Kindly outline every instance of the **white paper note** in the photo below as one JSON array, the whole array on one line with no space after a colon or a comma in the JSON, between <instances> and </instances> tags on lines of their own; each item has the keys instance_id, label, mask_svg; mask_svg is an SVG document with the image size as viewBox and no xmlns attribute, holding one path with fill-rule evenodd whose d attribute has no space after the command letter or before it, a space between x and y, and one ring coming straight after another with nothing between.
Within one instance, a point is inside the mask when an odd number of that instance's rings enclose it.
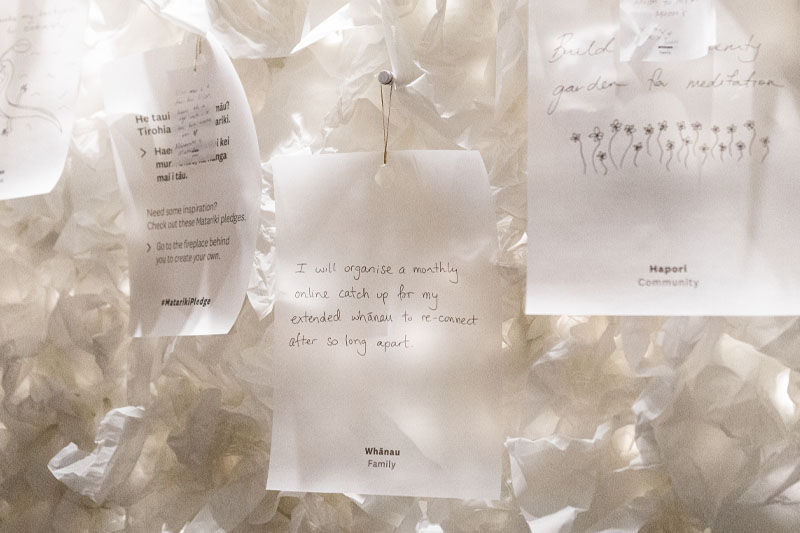
<instances>
[{"instance_id":1,"label":"white paper note","mask_svg":"<svg viewBox=\"0 0 800 533\"><path fill-rule=\"evenodd\" d=\"M800 19L798 3L792 0L761 2L717 2L718 42L706 58L678 63L616 62L614 47L618 26L612 0L586 1L570 5L539 3L531 7L529 86L529 242L527 312L533 314L775 315L800 313L800 188L797 184L800 154L795 145L800 138L798 26Z\"/></svg>"},{"instance_id":2,"label":"white paper note","mask_svg":"<svg viewBox=\"0 0 800 533\"><path fill-rule=\"evenodd\" d=\"M502 439L498 398L500 372L500 283L490 261L498 245L486 174L478 152L436 151L390 152L389 157L393 178L376 183L375 177L383 156L377 153L289 157L274 159L276 195L278 270L275 334L274 419L268 488L281 490L492 499L500 497Z\"/></svg>"},{"instance_id":3,"label":"white paper note","mask_svg":"<svg viewBox=\"0 0 800 533\"><path fill-rule=\"evenodd\" d=\"M701 58L708 54L710 47L716 44L716 17L715 0L620 0L620 29L619 36L621 61L680 61Z\"/></svg>"},{"instance_id":4,"label":"white paper note","mask_svg":"<svg viewBox=\"0 0 800 533\"><path fill-rule=\"evenodd\" d=\"M223 334L229 331L240 310L252 266L257 231L261 181L261 169L254 125L241 83L227 55L214 41L204 41L195 72L195 46L192 38L183 45L126 58L108 66L104 73L106 108L129 232L127 236L131 270L131 325L134 336L158 336Z\"/></svg>"},{"instance_id":5,"label":"white paper note","mask_svg":"<svg viewBox=\"0 0 800 533\"><path fill-rule=\"evenodd\" d=\"M74 108L80 77L82 56L84 48L83 37L87 16L87 2L83 0L31 0L1 3L0 8L0 200L47 193L53 189L62 173L68 150L75 113Z\"/></svg>"}]
</instances>

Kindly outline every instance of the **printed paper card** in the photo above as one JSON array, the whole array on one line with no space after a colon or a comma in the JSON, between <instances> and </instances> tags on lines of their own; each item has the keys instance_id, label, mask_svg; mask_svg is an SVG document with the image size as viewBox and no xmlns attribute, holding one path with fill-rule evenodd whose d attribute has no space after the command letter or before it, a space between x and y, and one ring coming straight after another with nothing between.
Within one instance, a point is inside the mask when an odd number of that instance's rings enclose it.
<instances>
[{"instance_id":1,"label":"printed paper card","mask_svg":"<svg viewBox=\"0 0 800 533\"><path fill-rule=\"evenodd\" d=\"M274 159L276 201L278 268L274 347L275 361L274 416L268 488L279 490L491 499L500 498L502 443L500 408L501 334L499 281L491 261L497 249L496 228L484 166L478 152L448 151L390 152L388 162L394 178L374 179L383 159L380 153L287 157Z\"/></svg>"},{"instance_id":2,"label":"printed paper card","mask_svg":"<svg viewBox=\"0 0 800 533\"><path fill-rule=\"evenodd\" d=\"M78 90L84 46L83 36L87 18L88 3L84 0L30 0L0 3L0 200L48 193L53 189L62 174L68 151L75 114L74 108Z\"/></svg>"},{"instance_id":3,"label":"printed paper card","mask_svg":"<svg viewBox=\"0 0 800 533\"><path fill-rule=\"evenodd\" d=\"M667 61L696 59L707 55L710 47L716 44L716 0L620 0L620 61Z\"/></svg>"},{"instance_id":4,"label":"printed paper card","mask_svg":"<svg viewBox=\"0 0 800 533\"><path fill-rule=\"evenodd\" d=\"M125 205L131 284L131 326L135 337L219 334L227 333L239 314L252 267L259 220L261 169L254 124L241 83L227 55L217 43L205 40L197 60L193 38L183 45L126 58L109 65L104 72L106 108L119 181Z\"/></svg>"},{"instance_id":5,"label":"printed paper card","mask_svg":"<svg viewBox=\"0 0 800 533\"><path fill-rule=\"evenodd\" d=\"M531 314L700 315L792 315L800 312L800 172L800 152L795 146L800 136L800 75L797 33L800 5L792 0L772 0L765 2L721 1L716 3L717 41L705 58L680 62L617 61L618 0L584 1L530 4L529 109L529 243L527 312Z\"/></svg>"}]
</instances>

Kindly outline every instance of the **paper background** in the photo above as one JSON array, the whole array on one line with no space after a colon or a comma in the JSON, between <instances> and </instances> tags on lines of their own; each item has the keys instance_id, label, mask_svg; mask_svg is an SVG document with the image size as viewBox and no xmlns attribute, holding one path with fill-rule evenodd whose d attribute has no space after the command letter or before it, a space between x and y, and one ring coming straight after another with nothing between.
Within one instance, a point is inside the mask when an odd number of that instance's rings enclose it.
<instances>
[{"instance_id":1,"label":"paper background","mask_svg":"<svg viewBox=\"0 0 800 533\"><path fill-rule=\"evenodd\" d=\"M502 425L495 415L502 410L498 397L502 384L500 281L495 266L497 242L486 173L477 151L393 151L386 166L394 175L379 185L374 178L383 161L381 152L273 158L277 205L278 291L275 312L275 368L274 419L268 487L282 490L498 499L500 491ZM335 323L294 324L291 319L306 315L339 314ZM391 275L346 271L351 265L392 266ZM371 313L391 317L391 321L367 323L352 320L353 315ZM399 456L376 456L364 453L367 446L401 451ZM287 340L301 334L316 340L312 345L294 346ZM441 323L442 317L468 317L472 324ZM434 268L444 264L448 272L414 273L415 268ZM465 427L471 428L469 441L452 437ZM369 468L369 461L390 462L390 469ZM341 289L364 296L360 300L342 296ZM376 342L399 342L399 347L381 348ZM327 290L328 299L307 296ZM317 274L319 266L330 272Z\"/></svg>"},{"instance_id":2,"label":"paper background","mask_svg":"<svg viewBox=\"0 0 800 533\"><path fill-rule=\"evenodd\" d=\"M84 51L83 38L88 4L87 0L33 0L25 2L5 2L0 11L0 200L42 194L51 191L61 175L67 155L75 114L74 109L77 95L82 55Z\"/></svg>"},{"instance_id":3,"label":"paper background","mask_svg":"<svg viewBox=\"0 0 800 533\"><path fill-rule=\"evenodd\" d=\"M547 67L547 75L531 76L531 90L537 104L530 107L532 184L529 191L531 245L544 255L528 262L528 312L645 315L790 315L800 311L800 282L795 265L800 264L800 238L787 228L800 226L800 216L793 206L800 201L796 180L800 159L793 145L800 132L799 74L790 68L800 57L800 50L792 40L800 13L794 0L774 1L766 12L764 6L734 2L720 4L717 9L719 50L699 60L682 63L618 63L615 53L564 57L559 51L565 33L576 35L565 47L580 48L592 40L604 44L614 37L612 3L584 2L579 17L554 5L539 10L534 64ZM716 79L759 79L765 84L755 87L698 87ZM699 282L696 287L642 286L644 282L686 279ZM686 272L670 275L652 274L650 266L686 266ZM595 81L623 84L605 89L589 89ZM558 92L564 87L584 86L576 92ZM775 13L781 13L780 22L769 22ZM727 148L721 157L721 142Z\"/></svg>"},{"instance_id":4,"label":"paper background","mask_svg":"<svg viewBox=\"0 0 800 533\"><path fill-rule=\"evenodd\" d=\"M261 226L248 300L230 335L198 338L131 339L127 334L129 265L124 243L124 218L104 119L99 69L109 59L180 42L183 33L136 1L125 0L92 1L77 119L65 172L56 189L47 196L0 202L0 364L3 373L0 412L0 515L10 531L294 531L571 531L792 532L799 521L798 385L800 326L796 318L710 318L525 317L523 311L526 259L543 255L540 249L526 250L526 62L527 2L393 2L308 0L261 6L293 5L318 39L287 59L235 60L256 120L264 172ZM382 140L377 72L387 67L403 74L393 98L391 149L480 149L493 187L503 281L503 356L509 369L502 397L508 453L500 502L281 493L265 491L271 424L274 228L271 157L280 153L380 150ZM95 469L66 469L70 448L48 469L48 462L72 442L82 452L69 460ZM94 442L119 430L124 433L115 449ZM381 17L397 24L395 32L381 25ZM239 3L218 0L214 5L228 7Z\"/></svg>"},{"instance_id":5,"label":"paper background","mask_svg":"<svg viewBox=\"0 0 800 533\"><path fill-rule=\"evenodd\" d=\"M107 66L104 72L105 104L128 227L127 247L131 268L131 330L134 337L227 334L240 311L249 278L258 225L260 174L257 139L245 95L225 51L213 40L204 40L205 51L195 70L195 42L126 58ZM147 134L148 129L165 133ZM186 300L202 304L182 304ZM166 300L179 305L165 305Z\"/></svg>"}]
</instances>

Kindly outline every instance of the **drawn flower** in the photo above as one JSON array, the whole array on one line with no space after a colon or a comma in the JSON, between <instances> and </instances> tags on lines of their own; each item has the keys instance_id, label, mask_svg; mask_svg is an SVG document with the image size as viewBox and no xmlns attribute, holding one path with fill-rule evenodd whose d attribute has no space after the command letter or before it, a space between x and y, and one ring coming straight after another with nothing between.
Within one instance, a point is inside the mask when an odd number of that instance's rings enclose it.
<instances>
[{"instance_id":1,"label":"drawn flower","mask_svg":"<svg viewBox=\"0 0 800 533\"><path fill-rule=\"evenodd\" d=\"M765 149L765 152L761 160L762 164L763 163L769 154L770 150L770 138L767 136L760 139L760 140L762 144Z\"/></svg>"},{"instance_id":2,"label":"drawn flower","mask_svg":"<svg viewBox=\"0 0 800 533\"><path fill-rule=\"evenodd\" d=\"M608 171L608 169L604 162L607 156L606 152L602 151L599 151L596 156L597 158L600 162L603 167L604 171L603 175L607 175Z\"/></svg>"},{"instance_id":3,"label":"drawn flower","mask_svg":"<svg viewBox=\"0 0 800 533\"><path fill-rule=\"evenodd\" d=\"M743 154L744 150L746 147L745 143L742 141L738 141L735 145L739 152L739 156L736 162L741 161L742 157L743 159Z\"/></svg>"},{"instance_id":4,"label":"drawn flower","mask_svg":"<svg viewBox=\"0 0 800 533\"><path fill-rule=\"evenodd\" d=\"M690 152L689 147L692 143L692 142L689 137L687 137L683 139L683 145L687 148L685 157L684 158L684 164L686 169L688 169L688 160L689 154Z\"/></svg>"},{"instance_id":5,"label":"drawn flower","mask_svg":"<svg viewBox=\"0 0 800 533\"><path fill-rule=\"evenodd\" d=\"M583 173L586 174L587 169L587 165L583 151L583 147L580 133L572 133L570 140L575 143L579 144L579 150L582 163L583 167Z\"/></svg>"},{"instance_id":6,"label":"drawn flower","mask_svg":"<svg viewBox=\"0 0 800 533\"><path fill-rule=\"evenodd\" d=\"M706 142L699 147L699 149L704 156L702 161L701 164L701 168L703 167L709 155L711 148Z\"/></svg>"},{"instance_id":7,"label":"drawn flower","mask_svg":"<svg viewBox=\"0 0 800 533\"><path fill-rule=\"evenodd\" d=\"M651 155L650 148L650 140L654 132L654 128L652 124L648 124L644 126L643 130L646 136L646 150L648 155Z\"/></svg>"},{"instance_id":8,"label":"drawn flower","mask_svg":"<svg viewBox=\"0 0 800 533\"><path fill-rule=\"evenodd\" d=\"M753 120L749 120L744 123L744 127L751 132L751 139L748 145L748 152L752 157L752 148L757 135L755 123Z\"/></svg>"},{"instance_id":9,"label":"drawn flower","mask_svg":"<svg viewBox=\"0 0 800 533\"><path fill-rule=\"evenodd\" d=\"M633 143L634 138L633 136L636 131L635 125L631 124L626 124L624 128L624 133L630 137L628 146L624 150L622 157L620 161L620 168L623 168L625 158Z\"/></svg>"},{"instance_id":10,"label":"drawn flower","mask_svg":"<svg viewBox=\"0 0 800 533\"><path fill-rule=\"evenodd\" d=\"M737 128L736 124L730 124L726 129L730 136L729 146L732 147L734 146L734 134L736 133L737 129Z\"/></svg>"},{"instance_id":11,"label":"drawn flower","mask_svg":"<svg viewBox=\"0 0 800 533\"><path fill-rule=\"evenodd\" d=\"M610 159L614 167L617 168L617 165L614 159L612 150L612 146L614 139L617 135L622 127L622 123L618 119L614 119L610 125L610 127L612 134L609 139L607 150L609 159Z\"/></svg>"},{"instance_id":12,"label":"drawn flower","mask_svg":"<svg viewBox=\"0 0 800 533\"><path fill-rule=\"evenodd\" d=\"M589 134L588 137L596 142L601 142L604 136L603 132L599 130L596 126L593 132L593 133Z\"/></svg>"},{"instance_id":13,"label":"drawn flower","mask_svg":"<svg viewBox=\"0 0 800 533\"><path fill-rule=\"evenodd\" d=\"M678 132L680 137L681 142L677 154L678 159L680 160L680 156L684 148L688 147L688 143L685 143L685 139L682 132L686 129L685 121L681 121L677 123Z\"/></svg>"},{"instance_id":14,"label":"drawn flower","mask_svg":"<svg viewBox=\"0 0 800 533\"><path fill-rule=\"evenodd\" d=\"M661 143L660 139L663 132L667 130L668 126L668 121L662 121L658 123L658 132L656 140L658 146L660 151L659 159L659 163L663 162L664 149Z\"/></svg>"},{"instance_id":15,"label":"drawn flower","mask_svg":"<svg viewBox=\"0 0 800 533\"><path fill-rule=\"evenodd\" d=\"M713 160L714 156L714 150L717 145L719 141L719 134L721 130L719 126L715 125L713 125L711 129L711 130L714 134L715 138L713 145L711 147L710 152L709 152Z\"/></svg>"},{"instance_id":16,"label":"drawn flower","mask_svg":"<svg viewBox=\"0 0 800 533\"><path fill-rule=\"evenodd\" d=\"M727 150L728 146L724 143L723 144L722 142L718 144L718 148L720 153L720 161L722 161L724 157L724 155Z\"/></svg>"},{"instance_id":17,"label":"drawn flower","mask_svg":"<svg viewBox=\"0 0 800 533\"><path fill-rule=\"evenodd\" d=\"M639 154L642 150L644 145L640 142L638 142L633 145L634 152L635 152L633 161L634 161L635 168L636 167L638 167L637 159L638 159Z\"/></svg>"},{"instance_id":18,"label":"drawn flower","mask_svg":"<svg viewBox=\"0 0 800 533\"><path fill-rule=\"evenodd\" d=\"M675 144L672 140L667 140L666 144L666 148L669 153L669 157L666 163L666 168L669 172L670 170L669 166L673 156L673 155Z\"/></svg>"},{"instance_id":19,"label":"drawn flower","mask_svg":"<svg viewBox=\"0 0 800 533\"><path fill-rule=\"evenodd\" d=\"M591 159L595 173L598 172L596 164L596 154L598 150L604 136L603 132L598 128L600 127L595 127L592 133L589 134L589 138L595 142L595 146L592 155Z\"/></svg>"},{"instance_id":20,"label":"drawn flower","mask_svg":"<svg viewBox=\"0 0 800 533\"><path fill-rule=\"evenodd\" d=\"M698 121L696 121L691 124L692 129L695 133L695 138L694 143L692 146L693 155L697 156L696 150L699 142L700 131L702 130L702 124Z\"/></svg>"}]
</instances>

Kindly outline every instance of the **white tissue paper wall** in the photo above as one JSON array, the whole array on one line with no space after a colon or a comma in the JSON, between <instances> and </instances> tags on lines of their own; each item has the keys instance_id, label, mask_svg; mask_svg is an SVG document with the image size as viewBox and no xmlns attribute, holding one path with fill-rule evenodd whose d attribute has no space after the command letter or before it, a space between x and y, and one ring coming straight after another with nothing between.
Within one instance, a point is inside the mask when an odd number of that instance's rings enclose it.
<instances>
[{"instance_id":1,"label":"white tissue paper wall","mask_svg":"<svg viewBox=\"0 0 800 533\"><path fill-rule=\"evenodd\" d=\"M526 92L527 2L520 0L468 1L358 0L91 0L76 120L64 173L53 193L0 202L0 530L14 531L310 532L314 531L425 532L464 531L613 532L793 531L800 522L800 379L800 323L794 318L700 318L526 317L523 313L526 260ZM276 493L264 489L270 453L274 215L271 157L283 154L379 150L383 141L377 71L393 69L400 83L394 94L389 149L480 150L493 188L503 282L503 351L507 368L503 398L507 456L501 500L488 502L333 494ZM103 109L100 72L106 61L195 38L187 30L210 32L227 49L242 80L258 131L263 174L260 234L246 301L230 335L133 340L128 333L129 282L124 219ZM452 439L470 438L467 430Z\"/></svg>"}]
</instances>

